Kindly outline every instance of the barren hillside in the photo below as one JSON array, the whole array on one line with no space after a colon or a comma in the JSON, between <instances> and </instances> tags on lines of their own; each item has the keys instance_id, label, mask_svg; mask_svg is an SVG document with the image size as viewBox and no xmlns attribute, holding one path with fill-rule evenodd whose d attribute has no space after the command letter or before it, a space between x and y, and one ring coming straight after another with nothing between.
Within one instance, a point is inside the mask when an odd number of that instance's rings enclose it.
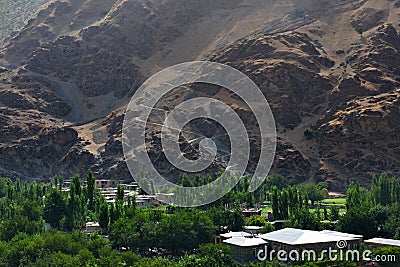
<instances>
[{"instance_id":1,"label":"barren hillside","mask_svg":"<svg viewBox=\"0 0 400 267\"><path fill-rule=\"evenodd\" d=\"M330 182L332 188L342 188L350 179L367 183L372 175L385 171L400 175L399 125L400 115L399 96L400 2L381 0L343 1L258 1L150 0L100 1L59 0L51 4L6 43L1 50L0 105L0 120L2 124L0 142L0 174L33 179L48 177L58 173L69 175L92 167L101 178L130 178L122 158L121 131L124 109L130 98L143 81L158 70L177 63L194 60L210 60L228 64L244 72L258 84L271 105L277 124L279 139L273 171L301 181L309 180ZM231 103L252 129L250 112L231 98L224 90L202 86L192 88L190 95L209 95ZM149 147L156 156L155 164L166 170L165 159L160 153L158 129L154 128L149 134ZM258 142L256 136L252 141L252 160L249 170L257 160ZM184 100L189 95L181 92L176 100L164 102L167 109ZM313 136L307 140L303 134L309 127ZM216 163L211 172L225 165L222 161ZM201 125L192 125L192 130L202 129ZM174 170L170 176L178 177L180 173ZM222 147L227 147L226 140L221 140Z\"/></svg>"},{"instance_id":2,"label":"barren hillside","mask_svg":"<svg viewBox=\"0 0 400 267\"><path fill-rule=\"evenodd\" d=\"M11 0L2 0L0 3L0 45L7 38L11 35L17 33L14 31L18 30L25 25L29 19L37 13L42 7L50 1L48 0L21 0L17 1Z\"/></svg>"}]
</instances>

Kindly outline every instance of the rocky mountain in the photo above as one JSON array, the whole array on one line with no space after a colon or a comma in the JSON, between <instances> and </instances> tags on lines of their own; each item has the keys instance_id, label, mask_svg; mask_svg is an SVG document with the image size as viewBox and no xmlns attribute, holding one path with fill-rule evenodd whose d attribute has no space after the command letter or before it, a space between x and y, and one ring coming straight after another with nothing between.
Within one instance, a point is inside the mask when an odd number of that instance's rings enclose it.
<instances>
[{"instance_id":1,"label":"rocky mountain","mask_svg":"<svg viewBox=\"0 0 400 267\"><path fill-rule=\"evenodd\" d=\"M47 4L50 0L21 0L17 1L7 0L2 0L0 7L0 43L3 43L4 39L15 33L15 31L24 26L26 22L40 10L43 5Z\"/></svg>"},{"instance_id":2,"label":"rocky mountain","mask_svg":"<svg viewBox=\"0 0 400 267\"><path fill-rule=\"evenodd\" d=\"M224 63L242 71L255 81L271 105L278 129L278 146L272 172L282 174L297 181L328 181L332 189L342 189L352 179L367 185L372 175L385 171L394 175L400 175L399 123L400 119L399 36L400 2L385 0L328 1L306 0L302 1L178 0L131 0L105 1L57 0L45 8L21 30L7 41L0 52L0 121L0 175L30 179L48 178L58 173L67 176L93 169L99 178L131 178L123 160L121 134L125 107L137 88L151 75L159 70L177 63L195 60L209 60ZM251 131L256 128L252 114L247 107L224 89L201 85L192 85L190 91L177 89L174 97L166 98L159 106L167 111L191 96L211 96L230 104L239 114ZM176 180L181 174L176 170L169 168L160 145L159 127L150 127L147 133L148 149L154 156L154 163ZM221 135L222 130L208 121L200 121L189 126L190 130L206 135ZM252 170L259 154L259 143L256 135L251 140L251 161L247 169ZM214 163L209 172L215 172L227 163L223 160ZM185 157L195 156L197 147L193 145ZM229 140L222 138L219 143L224 149L229 147ZM188 140L182 140L182 146L187 145Z\"/></svg>"}]
</instances>

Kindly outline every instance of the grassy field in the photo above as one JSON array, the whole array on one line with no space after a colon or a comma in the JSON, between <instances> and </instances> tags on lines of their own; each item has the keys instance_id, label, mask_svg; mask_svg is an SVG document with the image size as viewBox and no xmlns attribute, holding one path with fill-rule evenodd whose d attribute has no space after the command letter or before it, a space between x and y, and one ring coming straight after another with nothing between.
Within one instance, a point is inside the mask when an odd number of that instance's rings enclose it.
<instances>
[{"instance_id":1,"label":"grassy field","mask_svg":"<svg viewBox=\"0 0 400 267\"><path fill-rule=\"evenodd\" d=\"M346 202L346 198L338 198L336 199L325 199L318 203L322 204L320 205L335 206L345 206Z\"/></svg>"},{"instance_id":2,"label":"grassy field","mask_svg":"<svg viewBox=\"0 0 400 267\"><path fill-rule=\"evenodd\" d=\"M316 202L316 205L320 204L320 211L322 215L323 211L324 213L323 208L325 206L327 207L328 215L330 212L330 208L328 207L336 206L340 208L339 211L342 214L346 212L346 206L345 208L346 202L346 198L339 198L335 199L325 199L319 202ZM262 211L261 215L266 218L268 217L268 212L272 212L272 207L266 207L262 209ZM318 208L309 208L310 212L313 213L317 212Z\"/></svg>"},{"instance_id":3,"label":"grassy field","mask_svg":"<svg viewBox=\"0 0 400 267\"><path fill-rule=\"evenodd\" d=\"M319 208L311 208L309 209L311 213L316 213L318 209ZM339 214L340 212L341 214L346 212L346 209L344 208L340 208L339 210ZM322 206L320 209L321 215L324 211L324 210ZM327 211L329 215L330 213L330 208L327 208Z\"/></svg>"}]
</instances>

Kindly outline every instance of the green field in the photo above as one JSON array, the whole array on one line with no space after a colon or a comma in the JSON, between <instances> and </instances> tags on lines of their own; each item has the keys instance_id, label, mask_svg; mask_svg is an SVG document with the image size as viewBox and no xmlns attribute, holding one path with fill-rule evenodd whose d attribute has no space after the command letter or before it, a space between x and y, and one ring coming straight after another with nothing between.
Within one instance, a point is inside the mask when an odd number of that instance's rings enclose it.
<instances>
[{"instance_id":1,"label":"green field","mask_svg":"<svg viewBox=\"0 0 400 267\"><path fill-rule=\"evenodd\" d=\"M326 206L327 208L328 213L330 213L330 208L328 208L332 206L336 206L340 207L339 212L342 214L346 212L346 198L337 198L335 199L325 199L316 203L316 205L320 204L320 212L323 213L323 207ZM262 216L266 218L268 217L268 212L272 212L272 207L266 207L262 209ZM311 213L313 213L317 212L318 208L316 207L310 207L309 209Z\"/></svg>"},{"instance_id":2,"label":"green field","mask_svg":"<svg viewBox=\"0 0 400 267\"><path fill-rule=\"evenodd\" d=\"M320 202L319 203L323 205L336 206L344 206L346 203L346 198L337 198L335 199L325 199Z\"/></svg>"}]
</instances>

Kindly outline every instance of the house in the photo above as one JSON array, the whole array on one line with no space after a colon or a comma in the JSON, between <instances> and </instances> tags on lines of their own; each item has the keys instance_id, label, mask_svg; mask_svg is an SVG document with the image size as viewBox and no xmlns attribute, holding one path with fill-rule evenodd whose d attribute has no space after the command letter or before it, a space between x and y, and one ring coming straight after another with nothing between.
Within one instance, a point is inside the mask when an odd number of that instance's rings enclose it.
<instances>
[{"instance_id":1,"label":"house","mask_svg":"<svg viewBox=\"0 0 400 267\"><path fill-rule=\"evenodd\" d=\"M321 231L302 230L300 229L287 228L261 235L259 237L266 241L268 241L273 249L277 251L281 250L288 251L295 250L301 252L305 250L313 250L319 252L330 249L336 249L339 241L343 242L346 246L346 248L353 249L357 248L360 246L363 237L360 235L356 235L327 230Z\"/></svg>"},{"instance_id":2,"label":"house","mask_svg":"<svg viewBox=\"0 0 400 267\"><path fill-rule=\"evenodd\" d=\"M136 202L139 208L140 207L147 207L151 206L158 205L160 204L158 200L157 200L155 196L145 195L137 195L136 198Z\"/></svg>"},{"instance_id":3,"label":"house","mask_svg":"<svg viewBox=\"0 0 400 267\"><path fill-rule=\"evenodd\" d=\"M222 240L226 240L232 238L238 237L251 238L252 236L253 235L247 232L243 232L243 231L241 232L230 232L222 234L220 234L220 235L222 239Z\"/></svg>"},{"instance_id":4,"label":"house","mask_svg":"<svg viewBox=\"0 0 400 267\"><path fill-rule=\"evenodd\" d=\"M256 215L257 215L261 216L262 212L262 209L257 209L251 208L253 209L246 209L242 210L242 214L246 217L250 217Z\"/></svg>"},{"instance_id":5,"label":"house","mask_svg":"<svg viewBox=\"0 0 400 267\"><path fill-rule=\"evenodd\" d=\"M335 192L328 192L328 198L333 199L342 198L346 198L346 195L344 194L339 193Z\"/></svg>"},{"instance_id":6,"label":"house","mask_svg":"<svg viewBox=\"0 0 400 267\"><path fill-rule=\"evenodd\" d=\"M400 247L400 240L387 239L383 238L371 238L373 239L365 240L364 243L373 247L378 247L393 246Z\"/></svg>"},{"instance_id":7,"label":"house","mask_svg":"<svg viewBox=\"0 0 400 267\"><path fill-rule=\"evenodd\" d=\"M253 235L256 235L260 233L260 231L264 228L261 226L244 226L244 231Z\"/></svg>"},{"instance_id":8,"label":"house","mask_svg":"<svg viewBox=\"0 0 400 267\"><path fill-rule=\"evenodd\" d=\"M95 187L98 188L105 188L116 187L119 183L118 181L114 180L95 180Z\"/></svg>"},{"instance_id":9,"label":"house","mask_svg":"<svg viewBox=\"0 0 400 267\"><path fill-rule=\"evenodd\" d=\"M257 261L257 253L259 250L264 248L264 246L268 244L266 241L260 238L248 238L241 236L243 237L234 237L224 240L223 243L227 245L231 248L232 254L233 259L240 264L245 264Z\"/></svg>"},{"instance_id":10,"label":"house","mask_svg":"<svg viewBox=\"0 0 400 267\"><path fill-rule=\"evenodd\" d=\"M157 199L166 204L172 205L173 203L173 202L175 195L174 193L158 193L156 194L157 198Z\"/></svg>"},{"instance_id":11,"label":"house","mask_svg":"<svg viewBox=\"0 0 400 267\"><path fill-rule=\"evenodd\" d=\"M138 192L139 190L140 189L138 184L134 182L135 183L127 184L120 184L124 189L126 191L131 191Z\"/></svg>"},{"instance_id":12,"label":"house","mask_svg":"<svg viewBox=\"0 0 400 267\"><path fill-rule=\"evenodd\" d=\"M86 225L86 232L89 234L100 232L102 231L102 229L99 223L97 222L87 222Z\"/></svg>"}]
</instances>

